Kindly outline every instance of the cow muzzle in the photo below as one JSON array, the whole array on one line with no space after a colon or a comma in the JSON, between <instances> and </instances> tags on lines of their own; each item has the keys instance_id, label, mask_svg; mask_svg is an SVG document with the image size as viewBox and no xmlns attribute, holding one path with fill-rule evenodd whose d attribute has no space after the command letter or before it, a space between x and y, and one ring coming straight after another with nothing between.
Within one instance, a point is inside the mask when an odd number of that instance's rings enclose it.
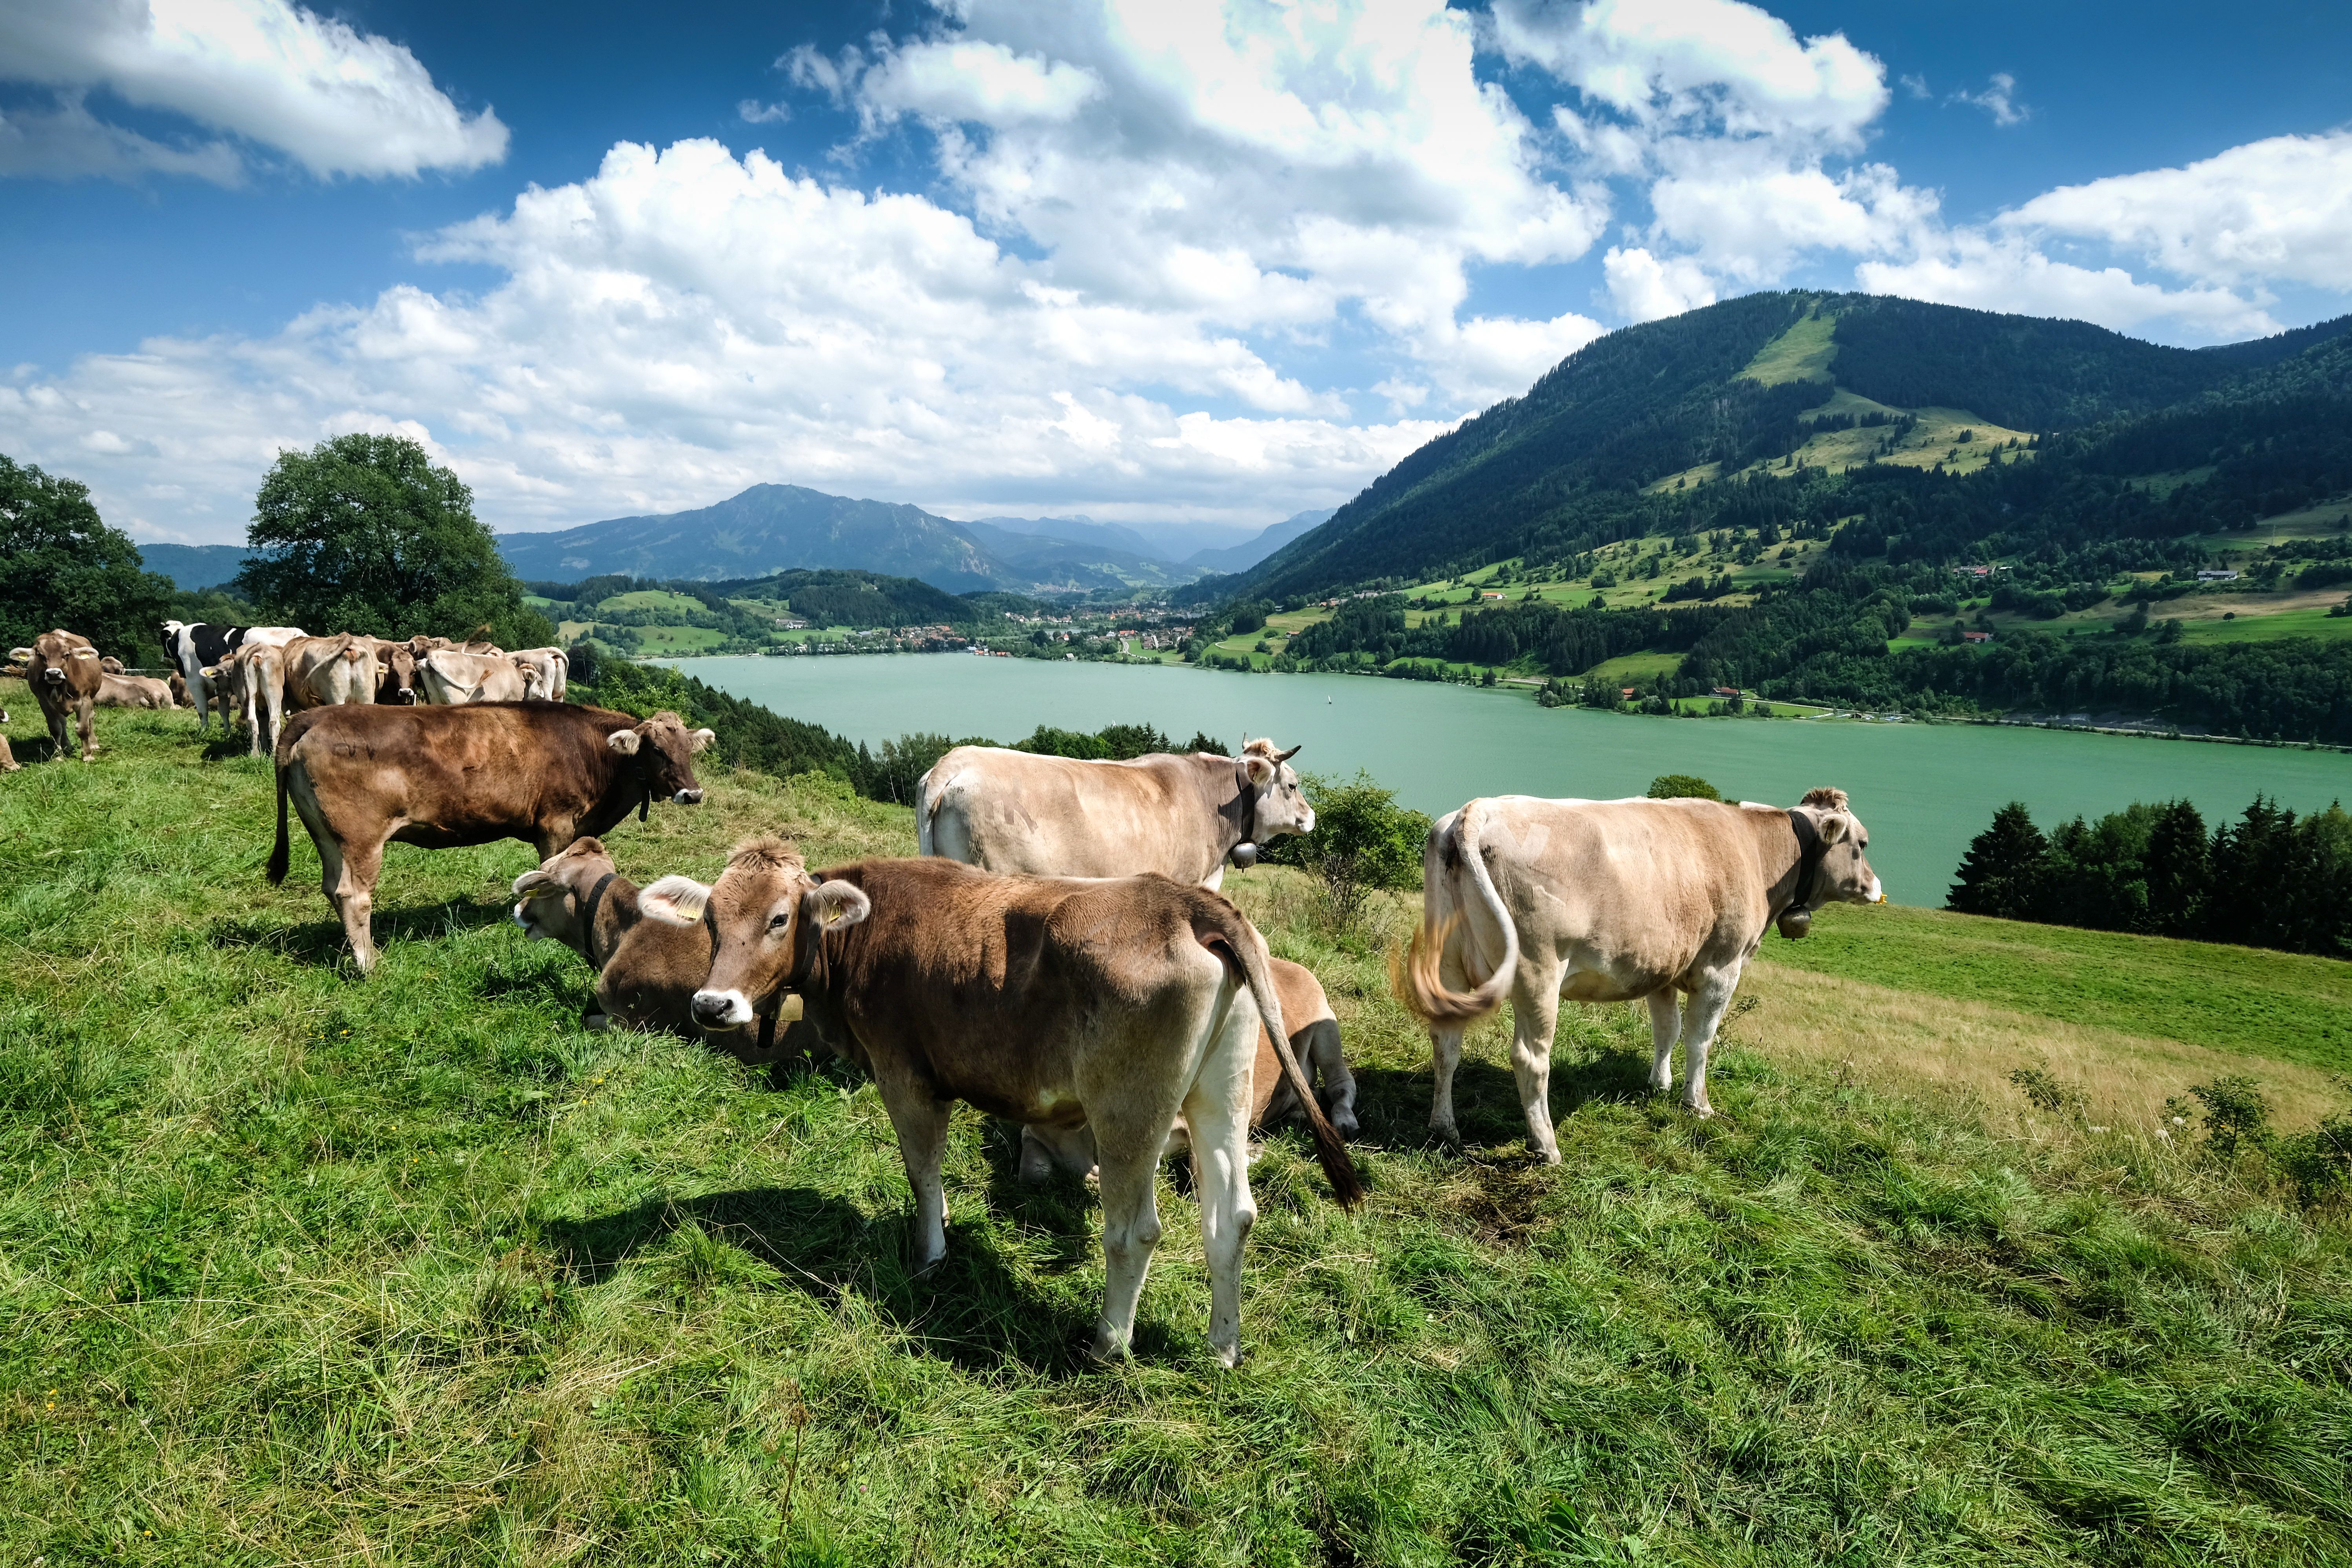
<instances>
[{"instance_id":1,"label":"cow muzzle","mask_svg":"<svg viewBox=\"0 0 2352 1568\"><path fill-rule=\"evenodd\" d=\"M717 991L702 990L696 993L690 1004L690 1012L696 1022L705 1028L721 1030L741 1027L751 1021L753 1011L747 998L738 990Z\"/></svg>"},{"instance_id":2,"label":"cow muzzle","mask_svg":"<svg viewBox=\"0 0 2352 1568\"><path fill-rule=\"evenodd\" d=\"M413 689L407 688L396 689L394 695L395 705L414 705L415 701L415 694Z\"/></svg>"},{"instance_id":3,"label":"cow muzzle","mask_svg":"<svg viewBox=\"0 0 2352 1568\"><path fill-rule=\"evenodd\" d=\"M675 804L685 805L699 805L703 799L704 792L698 788L693 789L681 789L676 792L672 797Z\"/></svg>"},{"instance_id":4,"label":"cow muzzle","mask_svg":"<svg viewBox=\"0 0 2352 1568\"><path fill-rule=\"evenodd\" d=\"M63 669L56 667L48 667L40 671L43 682L55 686L62 686L65 682L66 677Z\"/></svg>"}]
</instances>

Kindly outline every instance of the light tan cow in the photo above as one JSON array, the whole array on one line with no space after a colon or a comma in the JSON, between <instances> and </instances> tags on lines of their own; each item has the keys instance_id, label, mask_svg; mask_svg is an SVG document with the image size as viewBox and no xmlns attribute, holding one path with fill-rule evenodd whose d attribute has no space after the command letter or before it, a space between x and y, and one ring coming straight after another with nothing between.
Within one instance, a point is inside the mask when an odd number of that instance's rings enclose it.
<instances>
[{"instance_id":1,"label":"light tan cow","mask_svg":"<svg viewBox=\"0 0 2352 1568\"><path fill-rule=\"evenodd\" d=\"M273 755L285 719L285 651L281 643L247 637L218 664L202 669L205 679L221 688L246 716L252 756Z\"/></svg>"},{"instance_id":2,"label":"light tan cow","mask_svg":"<svg viewBox=\"0 0 2352 1568\"><path fill-rule=\"evenodd\" d=\"M154 710L170 710L177 707L168 682L160 679L102 671L95 705L101 707Z\"/></svg>"},{"instance_id":3,"label":"light tan cow","mask_svg":"<svg viewBox=\"0 0 2352 1568\"><path fill-rule=\"evenodd\" d=\"M1180 1110L1190 1126L1212 1289L1211 1344L1228 1366L1238 1361L1242 1244L1255 1214L1248 1185L1246 1147L1255 1031L1264 1026L1307 1113L1325 1172L1344 1204L1362 1194L1345 1147L1314 1102L1290 1046L1261 936L1221 895L1158 876L1083 880L992 876L939 858L871 859L811 875L787 844L766 838L739 847L715 886L666 877L639 894L643 912L687 928L709 923L715 956L691 1010L706 1028L742 1027L793 993L827 1044L872 1073L898 1137L917 1208L916 1265L926 1269L944 1257L946 1212L940 1164L954 1100L1022 1122L1092 1127L1098 1151L1108 1284L1093 1344L1098 1356L1127 1354L1139 1291L1160 1230L1154 1193L1160 1153Z\"/></svg>"},{"instance_id":4,"label":"light tan cow","mask_svg":"<svg viewBox=\"0 0 2352 1568\"><path fill-rule=\"evenodd\" d=\"M1434 824L1424 848L1424 916L1399 976L1399 998L1431 1026L1435 1080L1431 1127L1458 1141L1451 1093L1465 1026L1513 1001L1513 1062L1531 1144L1549 1163L1559 1160L1549 1104L1549 1069L1559 1002L1648 1001L1655 1050L1651 1086L1661 1094L1671 1087L1672 1049L1678 1034L1686 1050L1685 1103L1700 1116L1712 1115L1706 1079L1707 1053L1745 966L1776 920L1784 936L1801 936L1823 902L1884 902L1882 886L1864 857L1868 836L1840 789L1812 789L1794 809L1694 799L1594 801L1507 796L1474 800Z\"/></svg>"},{"instance_id":5,"label":"light tan cow","mask_svg":"<svg viewBox=\"0 0 2352 1568\"><path fill-rule=\"evenodd\" d=\"M526 650L508 655L522 672L525 700L564 700L568 680L568 654L561 647L548 647Z\"/></svg>"},{"instance_id":6,"label":"light tan cow","mask_svg":"<svg viewBox=\"0 0 2352 1568\"><path fill-rule=\"evenodd\" d=\"M418 660L417 672L425 702L436 705L457 705L478 702L523 700L527 695L521 668L507 657L464 653L447 648L428 652Z\"/></svg>"},{"instance_id":7,"label":"light tan cow","mask_svg":"<svg viewBox=\"0 0 2352 1568\"><path fill-rule=\"evenodd\" d=\"M991 747L961 746L948 752L917 784L919 850L1001 873L1108 878L1154 872L1216 890L1227 863L1254 864L1257 846L1280 835L1311 833L1316 818L1287 761L1299 748L1281 752L1264 739L1247 742L1241 756L1152 754L1127 762L1078 761Z\"/></svg>"},{"instance_id":8,"label":"light tan cow","mask_svg":"<svg viewBox=\"0 0 2352 1568\"><path fill-rule=\"evenodd\" d=\"M375 703L380 671L374 638L351 634L326 637L306 637L290 640L282 648L285 701L288 710L300 711L318 707Z\"/></svg>"},{"instance_id":9,"label":"light tan cow","mask_svg":"<svg viewBox=\"0 0 2352 1568\"><path fill-rule=\"evenodd\" d=\"M1270 957L1267 969L1276 987L1295 1057L1307 1076L1320 1080L1317 1094L1335 1131L1345 1139L1360 1129L1352 1108L1356 1088L1344 1057L1338 1022L1320 983L1304 965ZM1033 1185L1045 1181L1055 1167L1081 1179L1096 1173L1097 1157L1091 1130L1085 1125L1071 1129L1024 1124L1019 1179ZM1262 1128L1286 1117L1300 1114L1300 1106L1280 1068L1279 1058L1261 1025L1252 1075L1251 1126ZM1181 1152L1190 1148L1189 1128L1180 1115L1171 1131L1166 1152Z\"/></svg>"},{"instance_id":10,"label":"light tan cow","mask_svg":"<svg viewBox=\"0 0 2352 1568\"><path fill-rule=\"evenodd\" d=\"M21 765L14 759L5 733L0 733L0 773L10 773L21 770ZM0 710L0 727L9 722L9 713L5 710Z\"/></svg>"}]
</instances>

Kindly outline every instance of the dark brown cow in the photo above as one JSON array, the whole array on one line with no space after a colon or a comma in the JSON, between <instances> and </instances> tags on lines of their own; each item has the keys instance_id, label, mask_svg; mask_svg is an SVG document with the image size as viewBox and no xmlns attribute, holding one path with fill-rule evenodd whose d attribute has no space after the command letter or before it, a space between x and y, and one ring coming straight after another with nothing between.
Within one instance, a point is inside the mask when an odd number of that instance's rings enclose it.
<instances>
[{"instance_id":1,"label":"dark brown cow","mask_svg":"<svg viewBox=\"0 0 2352 1568\"><path fill-rule=\"evenodd\" d=\"M691 1018L690 1003L709 973L711 953L707 931L643 918L638 908L639 885L621 874L601 839L584 837L515 880L513 919L530 940L556 940L580 954L600 975L594 991L598 1009L582 1019L584 1029L664 1030L719 1044L748 1063L765 1063L787 1053L774 1047L769 1026L759 1031L759 1046L745 1030L709 1035ZM792 1000L781 1012L786 1021L799 1017L799 1004Z\"/></svg>"},{"instance_id":2,"label":"dark brown cow","mask_svg":"<svg viewBox=\"0 0 2352 1568\"><path fill-rule=\"evenodd\" d=\"M1093 1345L1097 1356L1125 1355L1150 1257L1160 1233L1153 1192L1160 1152L1180 1110L1189 1123L1212 1288L1211 1343L1228 1366L1238 1361L1241 1247L1255 1214L1247 1180L1247 1130L1256 1032L1263 1026L1308 1118L1323 1168L1344 1204L1362 1194L1345 1146L1316 1104L1291 1049L1261 936L1223 896L1154 874L1110 880L995 876L938 858L867 860L811 876L786 844L769 838L739 847L716 886L666 877L639 895L644 913L685 926L708 925L716 954L692 1012L707 1028L741 1027L795 993L826 1043L873 1074L898 1137L917 1205L917 1266L929 1268L946 1250L941 1159L953 1100L1029 1124L1092 1127L1098 1158L1108 1284Z\"/></svg>"},{"instance_id":3,"label":"dark brown cow","mask_svg":"<svg viewBox=\"0 0 2352 1568\"><path fill-rule=\"evenodd\" d=\"M416 657L408 643L379 638L369 638L375 650L379 672L375 700L378 704L406 706L416 702Z\"/></svg>"},{"instance_id":4,"label":"dark brown cow","mask_svg":"<svg viewBox=\"0 0 2352 1568\"><path fill-rule=\"evenodd\" d=\"M511 837L533 844L542 861L578 838L608 831L635 808L643 816L656 795L691 805L703 798L690 759L714 738L710 730L687 731L674 712L641 721L614 710L559 704L491 703L455 707L346 705L310 710L288 721L277 743L278 828L267 874L272 885L281 882L289 864L287 806L290 797L320 855L322 891L340 914L362 973L376 962L368 921L385 843L394 840L436 848L477 845Z\"/></svg>"},{"instance_id":5,"label":"dark brown cow","mask_svg":"<svg viewBox=\"0 0 2352 1568\"><path fill-rule=\"evenodd\" d=\"M56 760L63 760L70 749L66 718L69 712L76 717L83 763L93 761L97 749L92 737L92 712L100 694L102 677L100 655L88 639L59 628L39 635L32 647L12 649L10 658L23 667L25 676L47 721Z\"/></svg>"}]
</instances>

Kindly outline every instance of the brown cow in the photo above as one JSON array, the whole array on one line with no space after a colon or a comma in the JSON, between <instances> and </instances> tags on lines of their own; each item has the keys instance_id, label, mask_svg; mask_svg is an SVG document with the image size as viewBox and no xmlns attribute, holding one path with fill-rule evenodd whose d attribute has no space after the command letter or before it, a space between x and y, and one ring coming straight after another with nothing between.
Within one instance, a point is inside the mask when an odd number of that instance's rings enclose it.
<instances>
[{"instance_id":1,"label":"brown cow","mask_svg":"<svg viewBox=\"0 0 2352 1568\"><path fill-rule=\"evenodd\" d=\"M14 759L6 736L0 733L0 773L21 771L21 765ZM0 710L0 725L5 725L10 721L6 710Z\"/></svg>"},{"instance_id":2,"label":"brown cow","mask_svg":"<svg viewBox=\"0 0 2352 1568\"><path fill-rule=\"evenodd\" d=\"M1308 1075L1321 1079L1318 1095L1334 1128L1344 1139L1359 1130L1353 1106L1355 1085L1344 1058L1338 1023L1319 982L1304 965L1271 957L1267 968L1276 986L1295 1056ZM1090 1130L1024 1125L1020 1180L1034 1185L1045 1181L1055 1166L1082 1178L1095 1173L1097 1160ZM1250 1126L1262 1127L1300 1111L1269 1038L1261 1025L1253 1070ZM1168 1152L1189 1149L1189 1130L1180 1115L1170 1135Z\"/></svg>"},{"instance_id":3,"label":"brown cow","mask_svg":"<svg viewBox=\"0 0 2352 1568\"><path fill-rule=\"evenodd\" d=\"M1238 1361L1242 1244L1255 1215L1246 1173L1254 1031L1263 1025L1308 1117L1323 1167L1343 1204L1362 1196L1345 1147L1315 1102L1291 1049L1261 936L1223 896L1156 875L1108 880L997 877L939 858L867 860L811 876L786 844L768 838L740 847L715 887L670 876L640 893L643 912L686 927L708 923L716 955L692 1013L708 1028L741 1027L795 992L826 1043L873 1074L898 1137L917 1206L917 1266L935 1265L946 1249L941 1160L953 1100L1025 1123L1093 1128L1098 1153L1108 1285L1093 1345L1097 1356L1125 1355L1150 1256L1160 1232L1153 1194L1160 1154L1180 1110L1190 1126L1212 1289L1211 1343L1228 1366Z\"/></svg>"},{"instance_id":4,"label":"brown cow","mask_svg":"<svg viewBox=\"0 0 2352 1568\"><path fill-rule=\"evenodd\" d=\"M186 707L191 705L192 698L183 673L174 668L168 676L168 686L175 707Z\"/></svg>"},{"instance_id":5,"label":"brown cow","mask_svg":"<svg viewBox=\"0 0 2352 1568\"><path fill-rule=\"evenodd\" d=\"M110 675L121 676L127 673L126 668L120 659L112 656L102 656L100 661L100 666L102 673Z\"/></svg>"},{"instance_id":6,"label":"brown cow","mask_svg":"<svg viewBox=\"0 0 2352 1568\"><path fill-rule=\"evenodd\" d=\"M218 665L205 667L201 672L207 682L216 685L245 714L250 742L249 755L273 755L285 722L286 645L257 638L248 634Z\"/></svg>"},{"instance_id":7,"label":"brown cow","mask_svg":"<svg viewBox=\"0 0 2352 1568\"><path fill-rule=\"evenodd\" d=\"M508 656L521 672L524 684L522 695L527 698L560 701L564 700L568 685L568 654L561 647L546 647L514 653Z\"/></svg>"},{"instance_id":8,"label":"brown cow","mask_svg":"<svg viewBox=\"0 0 2352 1568\"><path fill-rule=\"evenodd\" d=\"M416 658L409 643L370 637L363 639L373 645L380 675L374 699L378 704L407 706L417 701Z\"/></svg>"},{"instance_id":9,"label":"brown cow","mask_svg":"<svg viewBox=\"0 0 2352 1568\"><path fill-rule=\"evenodd\" d=\"M639 885L620 874L601 839L584 837L515 880L513 919L530 940L557 940L578 953L600 974L594 992L599 1010L582 1018L586 1029L663 1030L721 1044L747 1063L765 1063L787 1053L775 1048L770 1035L775 1018L763 1019L762 1045L755 1047L743 1031L730 1030L710 1037L691 1017L690 1003L709 972L710 948L706 931L643 918L637 906ZM782 1010L787 1021L800 1016L794 1000Z\"/></svg>"},{"instance_id":10,"label":"brown cow","mask_svg":"<svg viewBox=\"0 0 2352 1568\"><path fill-rule=\"evenodd\" d=\"M445 706L531 700L536 696L526 683L524 668L504 656L477 655L450 650L435 650L418 659L418 674L425 702Z\"/></svg>"},{"instance_id":11,"label":"brown cow","mask_svg":"<svg viewBox=\"0 0 2352 1568\"><path fill-rule=\"evenodd\" d=\"M100 690L95 700L96 706L151 710L169 710L176 707L170 687L163 679L115 673L101 674Z\"/></svg>"},{"instance_id":12,"label":"brown cow","mask_svg":"<svg viewBox=\"0 0 2352 1568\"><path fill-rule=\"evenodd\" d=\"M715 737L708 729L688 732L674 712L640 721L622 713L572 705L495 703L455 707L352 705L313 709L289 721L276 748L278 826L267 874L273 886L282 881L289 862L287 806L290 797L320 853L322 891L340 914L362 973L376 962L368 919L385 843L394 840L436 848L477 845L510 837L534 844L542 861L578 838L608 831L635 807L643 817L656 795L691 805L703 798L690 759Z\"/></svg>"},{"instance_id":13,"label":"brown cow","mask_svg":"<svg viewBox=\"0 0 2352 1568\"><path fill-rule=\"evenodd\" d=\"M1559 1002L1648 1001L1654 1033L1653 1089L1667 1091L1675 1038L1686 1047L1686 1104L1700 1117L1713 1114L1706 1089L1706 1056L1747 963L1776 921L1784 936L1802 936L1814 910L1828 902L1883 903L1883 888L1864 857L1868 837L1842 789L1811 789L1795 808L1695 799L1556 800L1514 795L1474 800L1434 824L1424 846L1424 915L1399 978L1399 998L1431 1027L1435 1081L1431 1127L1458 1141L1451 1094L1465 1026L1512 998L1513 1060L1531 1146L1550 1164L1560 1161L1547 1098Z\"/></svg>"},{"instance_id":14,"label":"brown cow","mask_svg":"<svg viewBox=\"0 0 2352 1568\"><path fill-rule=\"evenodd\" d=\"M13 649L9 657L19 664L47 724L56 760L63 760L70 749L66 716L75 715L80 742L80 759L86 763L93 760L97 751L92 733L92 711L100 694L102 677L98 652L87 639L66 630L56 629L38 636L31 647Z\"/></svg>"}]
</instances>

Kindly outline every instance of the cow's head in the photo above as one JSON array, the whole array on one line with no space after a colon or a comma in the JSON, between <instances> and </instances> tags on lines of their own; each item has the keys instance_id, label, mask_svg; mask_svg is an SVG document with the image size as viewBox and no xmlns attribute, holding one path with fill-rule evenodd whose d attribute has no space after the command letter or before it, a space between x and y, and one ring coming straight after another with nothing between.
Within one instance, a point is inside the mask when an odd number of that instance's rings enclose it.
<instances>
[{"instance_id":1,"label":"cow's head","mask_svg":"<svg viewBox=\"0 0 2352 1568\"><path fill-rule=\"evenodd\" d=\"M376 646L378 676L376 700L379 704L414 705L416 700L416 656L405 643L378 642Z\"/></svg>"},{"instance_id":2,"label":"cow's head","mask_svg":"<svg viewBox=\"0 0 2352 1568\"><path fill-rule=\"evenodd\" d=\"M699 804L704 793L694 773L690 758L715 741L715 732L707 728L688 731L677 714L664 710L631 729L611 731L606 742L613 751L634 761L634 766L649 796L663 795L680 805Z\"/></svg>"},{"instance_id":3,"label":"cow's head","mask_svg":"<svg viewBox=\"0 0 2352 1568\"><path fill-rule=\"evenodd\" d=\"M167 665L177 665L180 661L180 652L182 634L187 627L187 624L173 619L162 623L162 645Z\"/></svg>"},{"instance_id":4,"label":"cow's head","mask_svg":"<svg viewBox=\"0 0 2352 1568\"><path fill-rule=\"evenodd\" d=\"M421 659L429 652L453 649L456 646L450 638L420 634L408 638L407 645L413 658Z\"/></svg>"},{"instance_id":5,"label":"cow's head","mask_svg":"<svg viewBox=\"0 0 2352 1568\"><path fill-rule=\"evenodd\" d=\"M1822 854L1807 897L1784 910L1778 921L1782 936L1801 937L1808 931L1811 911L1832 901L1868 904L1885 902L1883 886L1866 858L1868 831L1851 811L1845 791L1830 787L1820 787L1808 791L1795 810L1811 820L1822 841Z\"/></svg>"},{"instance_id":6,"label":"cow's head","mask_svg":"<svg viewBox=\"0 0 2352 1568\"><path fill-rule=\"evenodd\" d=\"M583 924L588 897L601 879L615 870L613 859L599 838L583 837L513 881L512 889L519 900L510 914L528 940L555 940L584 952L587 938Z\"/></svg>"},{"instance_id":7,"label":"cow's head","mask_svg":"<svg viewBox=\"0 0 2352 1568\"><path fill-rule=\"evenodd\" d=\"M54 631L39 636L32 647L11 649L10 658L23 668L25 680L37 691L62 692L80 675L84 686L94 686L100 655L83 639L72 634Z\"/></svg>"},{"instance_id":8,"label":"cow's head","mask_svg":"<svg viewBox=\"0 0 2352 1568\"><path fill-rule=\"evenodd\" d=\"M710 973L690 1002L691 1016L707 1030L729 1030L744 1026L759 1015L775 1013L782 996L822 974L825 935L859 922L871 913L871 900L862 889L845 881L821 882L805 869L803 859L780 838L763 837L738 846L716 885L706 885L683 876L666 877L640 891L637 907L645 917L679 926L709 925L716 938Z\"/></svg>"},{"instance_id":9,"label":"cow's head","mask_svg":"<svg viewBox=\"0 0 2352 1568\"><path fill-rule=\"evenodd\" d=\"M1245 799L1253 800L1253 812L1245 820L1250 823L1250 858L1254 858L1254 847L1285 835L1312 833L1317 816L1302 792L1298 776L1287 761L1302 748L1296 746L1286 752L1276 751L1270 740L1261 738L1247 742L1234 763L1238 785Z\"/></svg>"}]
</instances>

